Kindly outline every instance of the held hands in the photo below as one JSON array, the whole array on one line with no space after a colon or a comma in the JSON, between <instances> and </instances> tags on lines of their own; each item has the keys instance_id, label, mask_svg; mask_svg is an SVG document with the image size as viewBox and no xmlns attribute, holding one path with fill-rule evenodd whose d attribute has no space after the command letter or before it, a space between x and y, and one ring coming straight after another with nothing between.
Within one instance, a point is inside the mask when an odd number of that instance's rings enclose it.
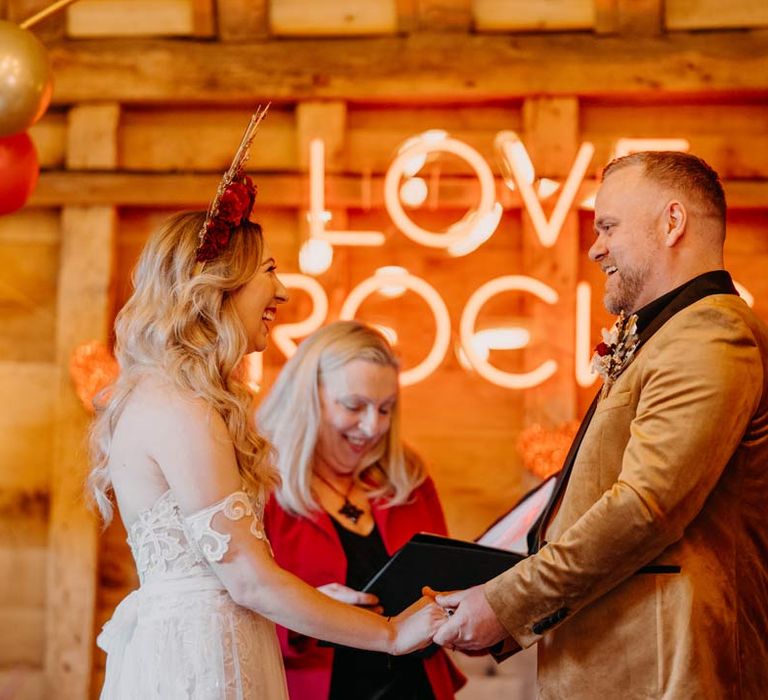
<instances>
[{"instance_id":1,"label":"held hands","mask_svg":"<svg viewBox=\"0 0 768 700\"><path fill-rule=\"evenodd\" d=\"M437 604L446 609L448 616L447 622L438 629L434 636L434 642L447 648L468 651L487 650L510 635L499 621L484 594L482 586L476 586L466 590L439 594L429 588L423 591L429 595L435 595Z\"/></svg>"},{"instance_id":2,"label":"held hands","mask_svg":"<svg viewBox=\"0 0 768 700\"><path fill-rule=\"evenodd\" d=\"M433 637L443 623L448 619L447 612L434 601L434 592L429 592L398 615L391 618L390 624L394 627L396 635L390 653L394 655L403 655L424 648L431 642ZM424 593L428 589L423 589Z\"/></svg>"}]
</instances>

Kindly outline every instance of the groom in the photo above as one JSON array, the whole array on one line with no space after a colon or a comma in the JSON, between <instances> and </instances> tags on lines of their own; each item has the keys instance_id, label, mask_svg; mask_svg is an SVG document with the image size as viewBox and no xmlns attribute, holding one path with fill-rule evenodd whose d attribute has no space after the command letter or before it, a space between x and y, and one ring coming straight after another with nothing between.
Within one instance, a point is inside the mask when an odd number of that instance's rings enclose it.
<instances>
[{"instance_id":1,"label":"groom","mask_svg":"<svg viewBox=\"0 0 768 700\"><path fill-rule=\"evenodd\" d=\"M493 648L498 659L538 642L539 697L546 700L610 698L764 698L768 682L768 398L768 330L739 297L723 264L726 201L717 174L699 158L678 152L644 152L615 160L605 169L595 208L595 239L588 256L606 273L605 308L628 317L599 360L604 382L577 435L553 497L542 520L530 557L485 585L437 597L439 603L455 612L434 638L439 644L466 650Z\"/></svg>"}]
</instances>

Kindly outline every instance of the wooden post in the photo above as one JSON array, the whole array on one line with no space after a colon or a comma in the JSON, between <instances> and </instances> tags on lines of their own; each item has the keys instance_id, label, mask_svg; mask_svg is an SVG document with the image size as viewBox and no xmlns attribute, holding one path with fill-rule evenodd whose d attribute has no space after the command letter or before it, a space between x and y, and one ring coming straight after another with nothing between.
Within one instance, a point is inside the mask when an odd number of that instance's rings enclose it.
<instances>
[{"instance_id":1,"label":"wooden post","mask_svg":"<svg viewBox=\"0 0 768 700\"><path fill-rule=\"evenodd\" d=\"M215 33L215 10L213 6L213 0L192 0L192 35L198 37L212 37ZM216 3L217 5L222 3Z\"/></svg>"},{"instance_id":2,"label":"wooden post","mask_svg":"<svg viewBox=\"0 0 768 700\"><path fill-rule=\"evenodd\" d=\"M400 33L425 32L453 32L466 33L471 30L473 22L471 0L396 0Z\"/></svg>"},{"instance_id":3,"label":"wooden post","mask_svg":"<svg viewBox=\"0 0 768 700\"><path fill-rule=\"evenodd\" d=\"M619 0L595 0L595 19L594 30L596 34L605 35L609 35L617 33L619 24L618 19L618 4Z\"/></svg>"},{"instance_id":4,"label":"wooden post","mask_svg":"<svg viewBox=\"0 0 768 700\"><path fill-rule=\"evenodd\" d=\"M218 28L218 34L221 41L230 42L241 42L255 40L263 40L269 37L269 25L268 0L219 0L216 5Z\"/></svg>"},{"instance_id":5,"label":"wooden post","mask_svg":"<svg viewBox=\"0 0 768 700\"><path fill-rule=\"evenodd\" d=\"M621 36L641 37L656 37L662 35L664 28L664 0L619 0L618 11L618 30Z\"/></svg>"},{"instance_id":6,"label":"wooden post","mask_svg":"<svg viewBox=\"0 0 768 700\"><path fill-rule=\"evenodd\" d=\"M658 37L664 32L664 5L662 0L595 0L595 33L604 35L613 34L628 37Z\"/></svg>"},{"instance_id":7,"label":"wooden post","mask_svg":"<svg viewBox=\"0 0 768 700\"><path fill-rule=\"evenodd\" d=\"M72 350L81 342L92 339L106 341L111 314L110 292L116 222L115 209L110 206L78 207L63 207L61 218L61 242L56 340L56 360L59 373L50 490L50 503L46 629L46 669L47 697L59 700L84 700L88 698L91 676L98 551L98 527L96 515L85 505L84 481L89 469L86 441L89 417L77 399L69 378L68 365ZM72 108L69 121L68 162L100 167L115 166L118 105L98 105ZM112 139L105 137L111 129Z\"/></svg>"},{"instance_id":8,"label":"wooden post","mask_svg":"<svg viewBox=\"0 0 768 700\"><path fill-rule=\"evenodd\" d=\"M327 173L338 173L344 171L344 148L346 125L346 103L337 101L329 102L308 101L299 103L296 108L296 113L299 163L302 170L306 171L309 160L309 142L315 138L321 138L325 141L326 164L325 169Z\"/></svg>"},{"instance_id":9,"label":"wooden post","mask_svg":"<svg viewBox=\"0 0 768 700\"><path fill-rule=\"evenodd\" d=\"M525 209L523 213L523 274L546 281L559 294L559 300L554 307L537 300L528 304L531 321L531 343L526 353L526 369L532 369L548 359L554 359L558 365L557 373L541 385L526 391L525 424L538 422L550 426L575 418L577 403L577 394L574 373L575 306L577 277L579 266L579 242L578 215L572 211L568 214L555 246L546 250L539 241ZM523 111L525 144L531 156L537 177L547 177L557 180L562 185L572 165L579 146L578 114L579 106L577 98L532 98L525 101Z\"/></svg>"}]
</instances>

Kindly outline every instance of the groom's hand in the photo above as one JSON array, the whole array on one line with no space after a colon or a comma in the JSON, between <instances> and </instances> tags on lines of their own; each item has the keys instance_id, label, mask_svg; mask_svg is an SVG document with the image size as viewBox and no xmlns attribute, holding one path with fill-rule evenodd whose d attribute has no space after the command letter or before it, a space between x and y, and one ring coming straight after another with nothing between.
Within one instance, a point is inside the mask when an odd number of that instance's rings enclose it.
<instances>
[{"instance_id":1,"label":"groom's hand","mask_svg":"<svg viewBox=\"0 0 768 700\"><path fill-rule=\"evenodd\" d=\"M485 597L482 586L476 586L467 590L438 594L436 598L437 604L449 611L450 618L436 631L433 641L438 644L449 648L470 651L487 650L510 635L500 623Z\"/></svg>"}]
</instances>

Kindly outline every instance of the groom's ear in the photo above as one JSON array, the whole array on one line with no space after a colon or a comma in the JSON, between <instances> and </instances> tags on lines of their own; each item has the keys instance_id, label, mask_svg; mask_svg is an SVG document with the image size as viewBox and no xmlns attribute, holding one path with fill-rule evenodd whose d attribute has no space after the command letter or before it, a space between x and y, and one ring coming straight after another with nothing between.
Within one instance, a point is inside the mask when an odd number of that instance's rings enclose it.
<instances>
[{"instance_id":1,"label":"groom's ear","mask_svg":"<svg viewBox=\"0 0 768 700\"><path fill-rule=\"evenodd\" d=\"M664 236L664 245L669 248L673 247L681 240L685 233L687 221L687 212L683 203L677 200L671 200L667 205L663 214Z\"/></svg>"}]
</instances>

